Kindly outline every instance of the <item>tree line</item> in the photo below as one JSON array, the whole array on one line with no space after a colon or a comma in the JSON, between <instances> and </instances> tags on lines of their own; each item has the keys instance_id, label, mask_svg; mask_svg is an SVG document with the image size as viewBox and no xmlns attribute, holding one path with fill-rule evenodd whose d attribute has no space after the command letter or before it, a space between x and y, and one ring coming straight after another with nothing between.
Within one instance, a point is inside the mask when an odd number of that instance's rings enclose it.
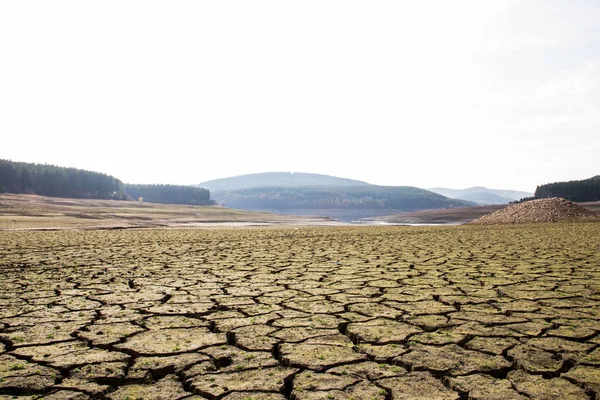
<instances>
[{"instance_id":1,"label":"tree line","mask_svg":"<svg viewBox=\"0 0 600 400\"><path fill-rule=\"evenodd\" d=\"M153 184L125 184L125 192L135 200L140 200L145 202L173 204L204 205L214 204L210 197L210 191L206 189L192 186L154 184Z\"/></svg>"},{"instance_id":2,"label":"tree line","mask_svg":"<svg viewBox=\"0 0 600 400\"><path fill-rule=\"evenodd\" d=\"M0 159L0 193L34 194L52 197L98 199L131 200L138 200L142 197L144 202L176 204L203 205L213 204L209 190L192 186L172 185L158 185L124 184L121 180L106 174L74 168L68 168L45 164L18 162Z\"/></svg>"},{"instance_id":3,"label":"tree line","mask_svg":"<svg viewBox=\"0 0 600 400\"><path fill-rule=\"evenodd\" d=\"M301 187L292 188L288 187L264 187L213 192L213 197L220 203L228 207L244 209L265 209L274 210L297 209L375 209L416 210L433 208L460 207L468 206L474 204L466 201L451 199L422 189L410 187L380 186L371 185L367 186Z\"/></svg>"},{"instance_id":4,"label":"tree line","mask_svg":"<svg viewBox=\"0 0 600 400\"><path fill-rule=\"evenodd\" d=\"M122 200L126 199L123 182L116 178L102 173L95 172L73 168L68 168L45 164L38 164L0 160L0 192L32 194L55 197L107 199L117 199Z\"/></svg>"},{"instance_id":5,"label":"tree line","mask_svg":"<svg viewBox=\"0 0 600 400\"><path fill-rule=\"evenodd\" d=\"M583 180L576 180L551 183L537 186L533 197L526 197L512 203L520 203L532 200L547 198L558 197L577 202L583 202L600 201L600 174L591 178Z\"/></svg>"},{"instance_id":6,"label":"tree line","mask_svg":"<svg viewBox=\"0 0 600 400\"><path fill-rule=\"evenodd\" d=\"M580 202L596 201L600 200L600 175L591 178L583 180L576 180L563 182L559 182L542 185L537 187L534 196L536 198L560 197L571 201Z\"/></svg>"}]
</instances>

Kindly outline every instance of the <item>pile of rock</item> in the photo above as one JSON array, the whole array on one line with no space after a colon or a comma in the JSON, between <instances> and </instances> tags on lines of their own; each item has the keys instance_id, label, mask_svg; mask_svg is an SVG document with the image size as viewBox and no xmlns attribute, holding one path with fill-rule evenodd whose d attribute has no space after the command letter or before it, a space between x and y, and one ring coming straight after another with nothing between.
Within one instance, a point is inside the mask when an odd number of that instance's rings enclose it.
<instances>
[{"instance_id":1,"label":"pile of rock","mask_svg":"<svg viewBox=\"0 0 600 400\"><path fill-rule=\"evenodd\" d=\"M574 220L597 219L598 217L595 213L565 199L554 197L556 198L550 198L534 200L512 205L479 218L471 222L473 224L505 224L528 223L570 221Z\"/></svg>"}]
</instances>

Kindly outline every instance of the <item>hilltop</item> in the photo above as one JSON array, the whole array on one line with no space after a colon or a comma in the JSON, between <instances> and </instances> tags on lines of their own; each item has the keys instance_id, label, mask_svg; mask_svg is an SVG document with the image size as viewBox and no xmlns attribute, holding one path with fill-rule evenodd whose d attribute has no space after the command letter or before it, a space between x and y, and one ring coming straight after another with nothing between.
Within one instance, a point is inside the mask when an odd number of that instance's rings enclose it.
<instances>
[{"instance_id":1,"label":"hilltop","mask_svg":"<svg viewBox=\"0 0 600 400\"><path fill-rule=\"evenodd\" d=\"M464 189L453 189L437 187L426 189L450 198L470 201L480 205L507 204L525 197L529 197L534 194L529 192L501 189L491 189L484 187L477 186Z\"/></svg>"},{"instance_id":2,"label":"hilltop","mask_svg":"<svg viewBox=\"0 0 600 400\"><path fill-rule=\"evenodd\" d=\"M310 173L278 172L267 172L261 173L248 174L218 179L202 182L198 186L214 191L218 191L244 189L260 187L284 187L339 186L367 186L371 184L356 180L326 175Z\"/></svg>"}]
</instances>

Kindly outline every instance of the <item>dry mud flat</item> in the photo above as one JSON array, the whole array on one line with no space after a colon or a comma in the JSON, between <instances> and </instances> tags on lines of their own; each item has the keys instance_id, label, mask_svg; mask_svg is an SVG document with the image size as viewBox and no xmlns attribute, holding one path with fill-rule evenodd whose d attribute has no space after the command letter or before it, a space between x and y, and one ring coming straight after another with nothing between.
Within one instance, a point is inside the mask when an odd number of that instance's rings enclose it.
<instances>
[{"instance_id":1,"label":"dry mud flat","mask_svg":"<svg viewBox=\"0 0 600 400\"><path fill-rule=\"evenodd\" d=\"M0 194L0 230L50 230L87 229L92 230L105 229L154 228L169 227L178 228L228 225L232 226L261 225L331 225L335 223L330 218L282 215L231 209L219 206L199 206L147 203L127 201L88 199L70 199L21 194Z\"/></svg>"},{"instance_id":2,"label":"dry mud flat","mask_svg":"<svg viewBox=\"0 0 600 400\"><path fill-rule=\"evenodd\" d=\"M490 227L480 226L412 228L387 227L209 230L143 230L109 231L0 232L0 399L24 398L65 399L225 399L229 400L396 399L599 399L600 395L600 227L598 223Z\"/></svg>"}]
</instances>

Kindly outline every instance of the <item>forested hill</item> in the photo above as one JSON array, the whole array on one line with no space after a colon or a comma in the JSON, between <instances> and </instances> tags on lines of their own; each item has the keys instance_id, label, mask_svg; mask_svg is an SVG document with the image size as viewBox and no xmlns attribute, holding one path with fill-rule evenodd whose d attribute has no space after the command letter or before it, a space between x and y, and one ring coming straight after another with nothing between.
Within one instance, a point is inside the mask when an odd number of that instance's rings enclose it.
<instances>
[{"instance_id":1,"label":"forested hill","mask_svg":"<svg viewBox=\"0 0 600 400\"><path fill-rule=\"evenodd\" d=\"M302 187L323 186L327 187L336 186L365 186L370 184L361 181L325 175L309 173L273 172L267 172L265 173L260 173L243 175L213 180L200 183L199 186L209 189L211 192L229 190L243 189L261 187Z\"/></svg>"},{"instance_id":2,"label":"forested hill","mask_svg":"<svg viewBox=\"0 0 600 400\"><path fill-rule=\"evenodd\" d=\"M56 197L104 199L126 199L123 182L112 176L101 173L72 168L59 167L53 165L16 162L5 160L0 160L0 192L36 194L45 196Z\"/></svg>"},{"instance_id":3,"label":"forested hill","mask_svg":"<svg viewBox=\"0 0 600 400\"><path fill-rule=\"evenodd\" d=\"M591 178L583 180L576 180L564 182L559 182L542 185L537 187L535 193L534 197L538 198L559 197L578 202L599 201L600 199L600 175L597 175Z\"/></svg>"},{"instance_id":4,"label":"forested hill","mask_svg":"<svg viewBox=\"0 0 600 400\"><path fill-rule=\"evenodd\" d=\"M274 187L262 187L211 192L214 200L228 207L252 210L273 210L282 212L295 209L314 210L336 209L341 210L384 210L407 211L442 208L472 206L473 203L448 198L438 194L414 187L398 186L355 185L357 186Z\"/></svg>"}]
</instances>

